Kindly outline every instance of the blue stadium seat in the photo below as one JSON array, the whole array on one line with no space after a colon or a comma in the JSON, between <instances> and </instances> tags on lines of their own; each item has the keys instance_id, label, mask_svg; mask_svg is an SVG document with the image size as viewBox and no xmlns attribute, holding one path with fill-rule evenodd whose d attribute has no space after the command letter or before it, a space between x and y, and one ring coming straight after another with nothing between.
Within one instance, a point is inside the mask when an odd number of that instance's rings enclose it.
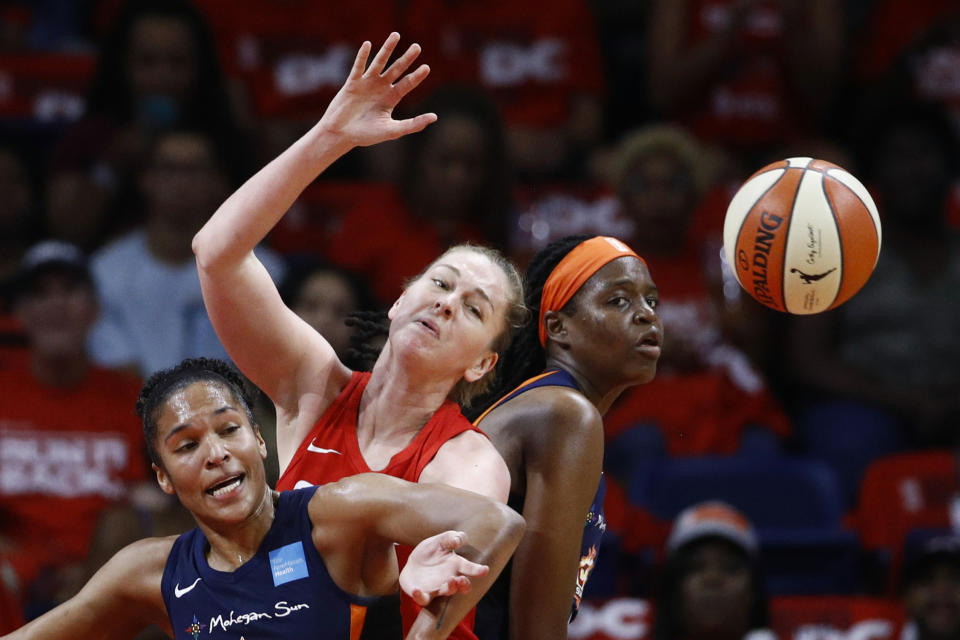
<instances>
[{"instance_id":1,"label":"blue stadium seat","mask_svg":"<svg viewBox=\"0 0 960 640\"><path fill-rule=\"evenodd\" d=\"M855 505L861 479L866 468L873 461L882 456L901 451L905 446L903 431L900 423L888 414L872 407L854 402L831 402L812 404L801 411L794 423L805 455L827 462L836 472L840 481L845 505L849 507Z\"/></svg>"},{"instance_id":2,"label":"blue stadium seat","mask_svg":"<svg viewBox=\"0 0 960 640\"><path fill-rule=\"evenodd\" d=\"M839 528L845 509L836 476L828 464L819 461L783 456L765 458L732 456L724 457L674 458L646 465L633 474L628 492L631 501L645 507L658 517L671 519L688 506L705 500L722 499L740 510L751 519L756 528Z\"/></svg>"},{"instance_id":3,"label":"blue stadium seat","mask_svg":"<svg viewBox=\"0 0 960 640\"><path fill-rule=\"evenodd\" d=\"M836 473L823 461L781 456L763 458L735 456L669 459L635 472L628 490L630 499L659 518L672 519L687 506L706 500L720 499L741 510L752 522L758 534L768 591L773 595L830 594L853 593L858 589L860 581L860 548L855 534L843 528L844 504Z\"/></svg>"}]
</instances>

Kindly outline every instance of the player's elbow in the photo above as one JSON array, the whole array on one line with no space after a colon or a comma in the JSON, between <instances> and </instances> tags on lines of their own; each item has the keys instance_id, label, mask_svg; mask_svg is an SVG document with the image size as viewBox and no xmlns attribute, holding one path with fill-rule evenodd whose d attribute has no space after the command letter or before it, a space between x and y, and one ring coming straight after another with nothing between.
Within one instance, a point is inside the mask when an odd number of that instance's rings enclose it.
<instances>
[{"instance_id":1,"label":"player's elbow","mask_svg":"<svg viewBox=\"0 0 960 640\"><path fill-rule=\"evenodd\" d=\"M232 263L242 258L242 254L233 255L237 252L232 251L222 238L217 236L216 231L205 226L194 236L191 245L196 261L198 270L209 272Z\"/></svg>"},{"instance_id":2,"label":"player's elbow","mask_svg":"<svg viewBox=\"0 0 960 640\"><path fill-rule=\"evenodd\" d=\"M498 528L505 544L510 547L511 553L519 544L525 532L526 526L526 522L523 516L505 504L496 503L497 517L499 524Z\"/></svg>"},{"instance_id":3,"label":"player's elbow","mask_svg":"<svg viewBox=\"0 0 960 640\"><path fill-rule=\"evenodd\" d=\"M191 243L191 247L196 259L198 269L203 270L207 269L213 261L212 256L212 250L210 246L209 235L203 228L194 235Z\"/></svg>"},{"instance_id":4,"label":"player's elbow","mask_svg":"<svg viewBox=\"0 0 960 640\"><path fill-rule=\"evenodd\" d=\"M469 521L460 525L467 534L468 539L475 542L480 555L470 560L484 564L490 564L491 568L504 565L519 544L523 537L526 527L525 518L507 505L486 499L474 505Z\"/></svg>"}]
</instances>

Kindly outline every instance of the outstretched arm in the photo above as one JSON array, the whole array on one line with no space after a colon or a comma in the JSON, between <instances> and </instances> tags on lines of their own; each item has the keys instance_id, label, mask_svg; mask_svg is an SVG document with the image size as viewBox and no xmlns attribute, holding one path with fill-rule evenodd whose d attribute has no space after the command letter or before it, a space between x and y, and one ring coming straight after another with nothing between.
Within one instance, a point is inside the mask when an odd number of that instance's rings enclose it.
<instances>
[{"instance_id":1,"label":"outstretched arm","mask_svg":"<svg viewBox=\"0 0 960 640\"><path fill-rule=\"evenodd\" d=\"M298 141L253 176L222 204L195 237L193 242L206 308L221 341L240 369L288 415L296 415L304 392L336 395L349 374L326 341L285 306L266 270L253 254L254 247L265 237L306 187L333 162L355 146L367 146L419 131L435 120L435 114L423 114L411 119L394 120L391 113L400 100L423 80L430 70L425 64L406 74L420 51L416 43L390 65L386 65L400 38L393 32L369 64L370 42L362 44L346 82L331 102L320 121ZM278 433L278 441L287 435Z\"/></svg>"},{"instance_id":2,"label":"outstretched arm","mask_svg":"<svg viewBox=\"0 0 960 640\"><path fill-rule=\"evenodd\" d=\"M452 530L465 533L467 543L458 550L459 555L473 562L489 566L489 573L472 578L470 593L459 593L449 598L436 598L421 612L407 638L446 638L459 621L477 602L503 568L522 536L524 527L523 519L509 508L477 494L438 484L415 484L380 474L361 474L318 488L310 505L310 512L314 525L314 541L334 579L344 587L364 588L373 577L370 569L375 566L382 574L389 573L386 557L395 563L393 543L413 545L439 533ZM396 588L397 578L394 567L392 575L384 575Z\"/></svg>"},{"instance_id":3,"label":"outstretched arm","mask_svg":"<svg viewBox=\"0 0 960 640\"><path fill-rule=\"evenodd\" d=\"M132 543L116 554L96 573L77 595L19 629L3 637L3 640L71 640L129 638L139 630L154 623L170 633L170 627L161 593L162 572L174 538L159 539L155 538Z\"/></svg>"}]
</instances>

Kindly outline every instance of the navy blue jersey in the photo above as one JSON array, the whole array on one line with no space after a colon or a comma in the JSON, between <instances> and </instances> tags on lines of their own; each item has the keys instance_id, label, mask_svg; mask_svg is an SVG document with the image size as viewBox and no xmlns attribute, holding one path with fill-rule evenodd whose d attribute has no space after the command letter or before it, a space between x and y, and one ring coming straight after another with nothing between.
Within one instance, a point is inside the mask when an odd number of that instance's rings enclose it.
<instances>
[{"instance_id":1,"label":"navy blue jersey","mask_svg":"<svg viewBox=\"0 0 960 640\"><path fill-rule=\"evenodd\" d=\"M572 598L570 621L576 617L585 585L594 566L606 524L603 512L603 504L605 493L605 482L601 472L595 495L585 521L581 544L581 556ZM477 609L476 634L483 640L493 640L508 637L509 619L508 611L509 601L510 567L509 563L495 583L480 602ZM485 411L473 424L478 425L490 411L527 391L546 386L561 386L580 390L573 377L565 370L551 369L524 382ZM510 494L509 506L522 513L523 496Z\"/></svg>"},{"instance_id":2,"label":"navy blue jersey","mask_svg":"<svg viewBox=\"0 0 960 640\"><path fill-rule=\"evenodd\" d=\"M196 528L178 537L171 550L162 578L162 593L176 640L223 639L309 638L321 640L347 640L401 637L398 596L362 597L344 592L334 583L312 541L307 505L317 487L280 493L276 506L274 521L256 554L234 572L223 572L212 569L206 560L209 544L202 530Z\"/></svg>"}]
</instances>

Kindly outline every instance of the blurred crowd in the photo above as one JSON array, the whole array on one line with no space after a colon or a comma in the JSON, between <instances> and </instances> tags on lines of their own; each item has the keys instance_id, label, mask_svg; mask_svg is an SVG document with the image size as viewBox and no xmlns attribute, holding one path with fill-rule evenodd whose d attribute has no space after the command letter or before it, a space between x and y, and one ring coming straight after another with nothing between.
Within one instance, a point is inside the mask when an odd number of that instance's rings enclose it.
<instances>
[{"instance_id":1,"label":"blurred crowd","mask_svg":"<svg viewBox=\"0 0 960 640\"><path fill-rule=\"evenodd\" d=\"M436 112L440 120L418 135L349 153L306 190L258 252L289 306L323 334L345 362L351 363L349 313L388 307L406 281L450 244L472 240L504 249L520 267L552 240L573 232L621 237L645 258L660 292L665 344L656 380L626 392L606 417L607 535L584 600L635 598L651 603L654 623L640 637L695 640L777 637L781 620L827 624L838 605L874 606L902 624L904 638L960 638L960 547L950 536L960 524L960 244L960 4L955 0L588 0L417 0L350 3L318 0L15 0L0 4L0 632L68 597L118 546L138 537L182 531L191 523L153 484L133 406L140 379L190 356L227 357L206 316L190 243L197 230L236 186L315 123L346 75L359 42L380 42L391 30L421 44L431 75L401 106L405 113ZM842 165L868 185L884 224L881 256L869 283L845 306L814 316L788 316L764 308L744 293L721 258L723 216L738 185L768 162L808 155Z\"/></svg>"}]
</instances>

